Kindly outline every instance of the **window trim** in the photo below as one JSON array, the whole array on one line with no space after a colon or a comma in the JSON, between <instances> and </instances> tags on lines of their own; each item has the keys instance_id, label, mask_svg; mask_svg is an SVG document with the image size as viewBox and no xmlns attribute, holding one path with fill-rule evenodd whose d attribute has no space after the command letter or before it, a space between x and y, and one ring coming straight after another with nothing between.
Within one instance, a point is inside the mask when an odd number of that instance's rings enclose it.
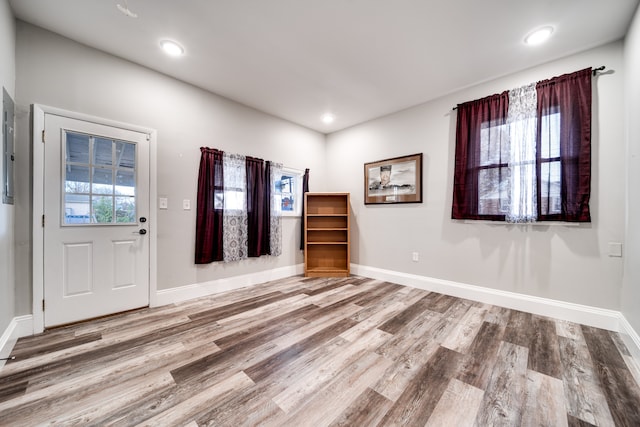
<instances>
[{"instance_id":1,"label":"window trim","mask_svg":"<svg viewBox=\"0 0 640 427\"><path fill-rule=\"evenodd\" d=\"M2 173L3 177L2 204L14 205L14 181L15 141L14 137L15 121L15 105L13 100L3 86L2 117L2 132L3 158Z\"/></svg>"}]
</instances>

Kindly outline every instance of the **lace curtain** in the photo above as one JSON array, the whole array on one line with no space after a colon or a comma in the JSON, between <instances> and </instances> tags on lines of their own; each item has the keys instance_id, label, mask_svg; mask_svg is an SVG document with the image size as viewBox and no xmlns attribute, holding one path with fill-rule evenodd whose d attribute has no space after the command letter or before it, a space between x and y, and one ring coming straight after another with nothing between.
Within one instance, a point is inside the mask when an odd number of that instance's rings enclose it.
<instances>
[{"instance_id":1,"label":"lace curtain","mask_svg":"<svg viewBox=\"0 0 640 427\"><path fill-rule=\"evenodd\" d=\"M270 199L270 254L273 256L278 256L282 254L282 216L281 207L276 198L272 196ZM281 177L283 165L279 163L275 163L271 162L270 177L270 182L271 194L275 193L276 185L276 180Z\"/></svg>"},{"instance_id":2,"label":"lace curtain","mask_svg":"<svg viewBox=\"0 0 640 427\"><path fill-rule=\"evenodd\" d=\"M224 194L223 227L223 259L225 262L241 260L247 258L248 247L247 232L247 203L246 196L247 192L246 171L246 158L242 155L224 153L223 158Z\"/></svg>"},{"instance_id":3,"label":"lace curtain","mask_svg":"<svg viewBox=\"0 0 640 427\"><path fill-rule=\"evenodd\" d=\"M509 208L505 218L507 222L519 223L534 222L537 218L536 138L537 126L537 102L536 83L514 89L509 91L509 105L507 119L507 123L509 127L510 147L510 156L509 165L510 173Z\"/></svg>"}]
</instances>

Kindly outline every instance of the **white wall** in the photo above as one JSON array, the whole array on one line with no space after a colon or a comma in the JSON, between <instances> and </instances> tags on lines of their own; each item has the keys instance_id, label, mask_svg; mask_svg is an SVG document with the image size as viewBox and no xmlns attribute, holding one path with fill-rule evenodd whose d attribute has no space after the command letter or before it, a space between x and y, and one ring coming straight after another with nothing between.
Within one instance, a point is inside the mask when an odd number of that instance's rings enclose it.
<instances>
[{"instance_id":1,"label":"white wall","mask_svg":"<svg viewBox=\"0 0 640 427\"><path fill-rule=\"evenodd\" d=\"M351 191L354 217L352 262L362 265L604 308L619 309L623 266L622 259L607 256L608 242L624 242L624 163L622 43L618 42L470 88L436 100L329 135L327 145L328 176L330 191ZM565 73L602 64L614 72L594 78L593 121L592 224L582 226L522 226L498 224L452 222L451 211L456 117L451 108L457 104ZM363 163L415 153L424 153L423 203L400 205L363 205ZM411 254L419 252L420 262L411 262Z\"/></svg>"},{"instance_id":2,"label":"white wall","mask_svg":"<svg viewBox=\"0 0 640 427\"><path fill-rule=\"evenodd\" d=\"M14 206L0 203L0 336L4 331L14 316ZM10 96L15 100L15 49L16 45L15 38L15 21L7 0L0 0L0 86L5 88ZM3 176L3 164L0 160L0 176Z\"/></svg>"},{"instance_id":3,"label":"white wall","mask_svg":"<svg viewBox=\"0 0 640 427\"><path fill-rule=\"evenodd\" d=\"M624 285L622 296L621 310L625 317L636 331L640 331L640 262L640 199L640 78L640 9L638 9L629 31L626 37L624 46L625 62L626 129L627 153L627 210L626 214L627 236Z\"/></svg>"},{"instance_id":4,"label":"white wall","mask_svg":"<svg viewBox=\"0 0 640 427\"><path fill-rule=\"evenodd\" d=\"M311 191L351 191L354 217L352 263L617 310L627 294L622 292L623 259L607 256L607 242L623 242L629 260L633 244L640 247L638 238L625 242L624 217L625 160L623 84L630 84L637 94L638 83L631 84L630 63L638 72L638 59L629 52L639 48L637 17L634 32L627 38L627 82L623 75L623 43L615 43L467 89L416 107L327 136L326 145L323 135L278 119L19 21L17 27L16 83L18 130L17 198L16 213L16 315L31 312L30 240L30 175L28 129L28 105L39 103L158 129L158 194L169 198L170 210L158 212L158 289L164 289L292 265L303 261L297 246L299 220L284 218L284 254L277 259L263 258L236 263L195 266L193 262L195 211L181 211L181 199L190 198L195 206L199 146L209 146L277 161L294 168L311 168ZM526 226L461 223L450 221L453 156L455 141L455 115L450 108L458 103L589 66L605 65L614 72L594 78L592 202L592 224L580 226ZM363 204L363 163L418 152L424 153L424 203L388 206ZM639 327L628 302L625 314ZM640 273L628 270L628 276L637 283ZM420 262L410 260L412 251L420 252Z\"/></svg>"},{"instance_id":5,"label":"white wall","mask_svg":"<svg viewBox=\"0 0 640 427\"><path fill-rule=\"evenodd\" d=\"M153 128L158 131L158 155L157 170L158 196L169 198L169 210L158 210L158 289L165 289L303 263L298 244L300 219L283 218L283 254L279 257L264 257L226 264L220 263L196 267L194 260L197 178L201 145L280 162L297 169L311 168L311 189L323 190L325 162L325 140L324 135L268 115L139 66L77 43L37 27L17 21L17 105L21 112L19 125L21 161L17 166L20 181L28 182L31 172L30 168L27 136L29 104L37 103ZM29 206L22 206L18 212L17 237L23 246L21 258L16 267L19 280L17 311L22 314L31 312L30 266L28 262L29 246ZM182 199L191 199L193 210L182 210ZM28 197L29 188L22 186L19 197Z\"/></svg>"}]
</instances>

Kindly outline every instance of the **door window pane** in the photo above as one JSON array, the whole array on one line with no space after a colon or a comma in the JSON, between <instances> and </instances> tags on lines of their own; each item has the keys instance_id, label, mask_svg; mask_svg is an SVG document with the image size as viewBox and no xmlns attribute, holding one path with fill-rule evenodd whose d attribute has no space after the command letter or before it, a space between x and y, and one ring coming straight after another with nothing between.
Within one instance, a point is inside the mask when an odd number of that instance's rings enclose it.
<instances>
[{"instance_id":1,"label":"door window pane","mask_svg":"<svg viewBox=\"0 0 640 427\"><path fill-rule=\"evenodd\" d=\"M93 164L98 165L104 165L111 166L113 163L113 143L114 141L96 137L94 139L94 160Z\"/></svg>"},{"instance_id":2,"label":"door window pane","mask_svg":"<svg viewBox=\"0 0 640 427\"><path fill-rule=\"evenodd\" d=\"M79 193L90 194L90 188L89 169L87 166L67 165L66 169L65 188L65 193L77 194Z\"/></svg>"},{"instance_id":3,"label":"door window pane","mask_svg":"<svg viewBox=\"0 0 640 427\"><path fill-rule=\"evenodd\" d=\"M136 224L136 145L130 142L113 140L101 137L72 132L66 132L63 146L65 163L63 174L64 210L63 215L63 225L94 224Z\"/></svg>"},{"instance_id":4,"label":"door window pane","mask_svg":"<svg viewBox=\"0 0 640 427\"><path fill-rule=\"evenodd\" d=\"M113 194L113 176L112 178L113 170L111 169L93 168L93 178L92 193L97 194Z\"/></svg>"},{"instance_id":5,"label":"door window pane","mask_svg":"<svg viewBox=\"0 0 640 427\"><path fill-rule=\"evenodd\" d=\"M68 163L79 163L88 164L89 160L89 149L90 139L88 135L80 134L75 134L71 133L67 135L67 154L66 159Z\"/></svg>"},{"instance_id":6,"label":"door window pane","mask_svg":"<svg viewBox=\"0 0 640 427\"><path fill-rule=\"evenodd\" d=\"M135 144L124 142L119 140L116 144L116 167L135 168Z\"/></svg>"},{"instance_id":7,"label":"door window pane","mask_svg":"<svg viewBox=\"0 0 640 427\"><path fill-rule=\"evenodd\" d=\"M116 223L130 223L135 222L135 197L116 197Z\"/></svg>"},{"instance_id":8,"label":"door window pane","mask_svg":"<svg viewBox=\"0 0 640 427\"><path fill-rule=\"evenodd\" d=\"M100 224L111 223L113 222L113 197L107 196L93 196L92 199L93 217L95 222Z\"/></svg>"},{"instance_id":9,"label":"door window pane","mask_svg":"<svg viewBox=\"0 0 640 427\"><path fill-rule=\"evenodd\" d=\"M135 196L135 177L134 170L128 170L119 169L117 172L116 179L115 194L122 195Z\"/></svg>"},{"instance_id":10,"label":"door window pane","mask_svg":"<svg viewBox=\"0 0 640 427\"><path fill-rule=\"evenodd\" d=\"M90 196L86 195L70 194L65 194L65 223L70 224L89 224L91 221L90 211L91 213Z\"/></svg>"}]
</instances>

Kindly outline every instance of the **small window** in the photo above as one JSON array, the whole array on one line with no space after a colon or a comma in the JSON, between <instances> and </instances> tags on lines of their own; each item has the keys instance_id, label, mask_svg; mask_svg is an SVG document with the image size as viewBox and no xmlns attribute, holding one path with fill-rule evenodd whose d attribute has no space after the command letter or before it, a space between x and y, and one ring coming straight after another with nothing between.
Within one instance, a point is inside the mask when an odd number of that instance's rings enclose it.
<instances>
[{"instance_id":1,"label":"small window","mask_svg":"<svg viewBox=\"0 0 640 427\"><path fill-rule=\"evenodd\" d=\"M2 165L3 183L2 199L4 204L14 204L14 190L13 167L15 158L14 155L14 103L4 87L3 90L2 126L3 144L3 161Z\"/></svg>"},{"instance_id":2,"label":"small window","mask_svg":"<svg viewBox=\"0 0 640 427\"><path fill-rule=\"evenodd\" d=\"M301 216L302 205L303 201L302 194L302 178L303 172L298 170L284 167L279 176L275 177L275 202L280 208L282 216Z\"/></svg>"},{"instance_id":3,"label":"small window","mask_svg":"<svg viewBox=\"0 0 640 427\"><path fill-rule=\"evenodd\" d=\"M65 166L63 174L63 186L64 202L63 225L96 224L107 225L124 224L128 225L136 223L136 145L130 142L107 139L92 135L67 131L64 134L63 155Z\"/></svg>"}]
</instances>

